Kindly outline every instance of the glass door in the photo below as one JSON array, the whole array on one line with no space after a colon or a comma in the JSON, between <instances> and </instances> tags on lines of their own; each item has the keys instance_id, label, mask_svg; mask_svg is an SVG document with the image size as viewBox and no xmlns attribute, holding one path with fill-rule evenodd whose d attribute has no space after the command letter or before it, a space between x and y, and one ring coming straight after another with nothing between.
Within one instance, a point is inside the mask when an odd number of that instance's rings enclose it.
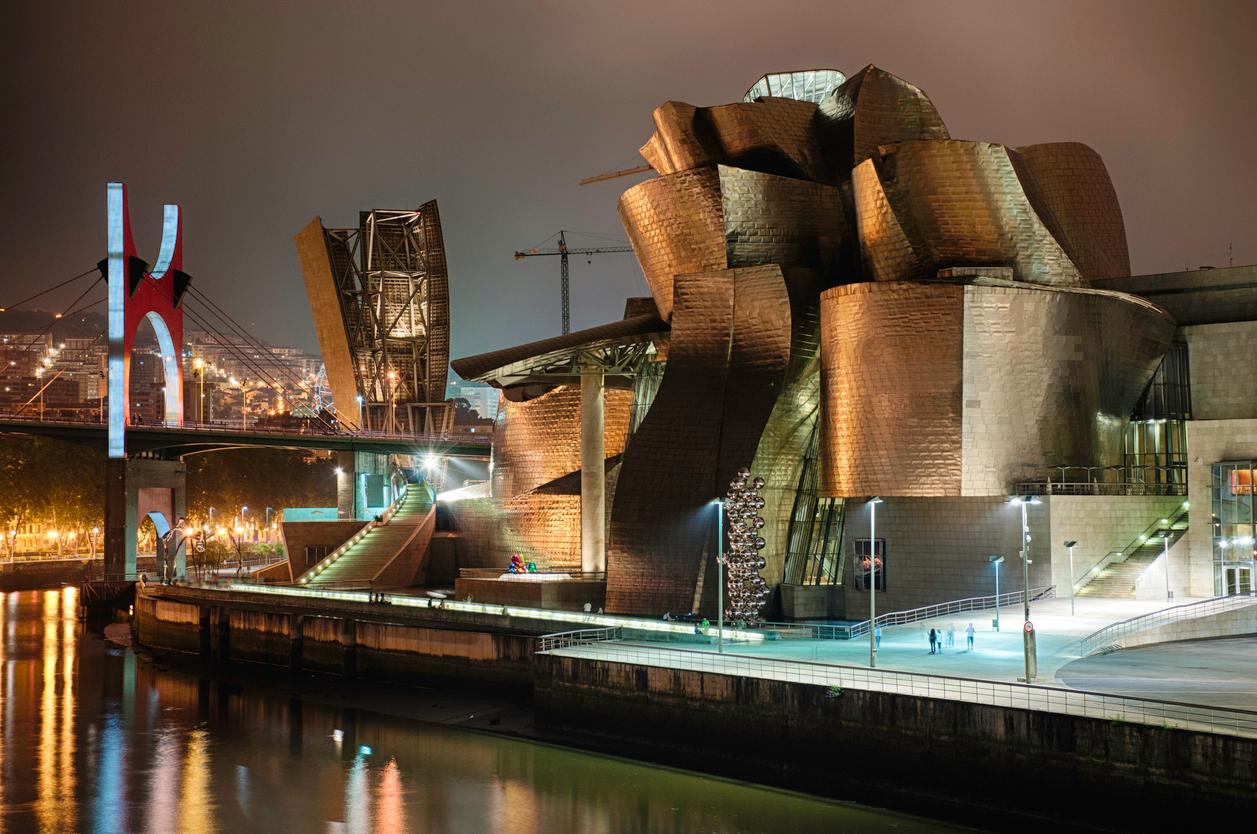
<instances>
[{"instance_id":1,"label":"glass door","mask_svg":"<svg viewBox=\"0 0 1257 834\"><path fill-rule=\"evenodd\" d=\"M1229 595L1248 595L1253 593L1253 570L1251 566L1236 566L1224 566L1224 594Z\"/></svg>"}]
</instances>

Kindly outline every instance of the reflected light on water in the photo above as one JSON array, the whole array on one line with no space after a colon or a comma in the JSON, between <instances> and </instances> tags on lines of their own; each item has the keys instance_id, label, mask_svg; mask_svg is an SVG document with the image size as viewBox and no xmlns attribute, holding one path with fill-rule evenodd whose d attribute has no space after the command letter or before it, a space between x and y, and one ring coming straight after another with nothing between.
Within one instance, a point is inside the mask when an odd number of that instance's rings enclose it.
<instances>
[{"instance_id":1,"label":"reflected light on water","mask_svg":"<svg viewBox=\"0 0 1257 834\"><path fill-rule=\"evenodd\" d=\"M187 744L183 775L183 787L181 800L179 804L179 831L185 834L208 834L217 830L214 812L214 802L210 792L210 767L208 745L208 735L204 729L197 729L190 732Z\"/></svg>"},{"instance_id":2,"label":"reflected light on water","mask_svg":"<svg viewBox=\"0 0 1257 834\"><path fill-rule=\"evenodd\" d=\"M356 834L499 832L506 834L753 831L805 834L893 829L899 834L950 831L946 826L647 765L373 713L370 688L350 705L277 692L265 683L230 684L164 668L85 631L76 619L78 598L72 591L11 593L0 604L0 659L4 666L0 724L0 834L78 832L229 832L350 832ZM265 677L250 667L247 676Z\"/></svg>"},{"instance_id":3,"label":"reflected light on water","mask_svg":"<svg viewBox=\"0 0 1257 834\"><path fill-rule=\"evenodd\" d=\"M408 831L403 800L400 771L395 759L390 759L381 773L379 782L375 831L381 834Z\"/></svg>"}]
</instances>

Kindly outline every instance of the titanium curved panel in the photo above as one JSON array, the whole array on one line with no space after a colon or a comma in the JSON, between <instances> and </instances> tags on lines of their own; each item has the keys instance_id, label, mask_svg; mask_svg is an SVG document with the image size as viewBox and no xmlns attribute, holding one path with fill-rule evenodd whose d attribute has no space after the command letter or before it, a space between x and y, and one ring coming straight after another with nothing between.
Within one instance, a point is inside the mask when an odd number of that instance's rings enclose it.
<instances>
[{"instance_id":1,"label":"titanium curved panel","mask_svg":"<svg viewBox=\"0 0 1257 834\"><path fill-rule=\"evenodd\" d=\"M831 180L812 122L818 106L812 103L788 98L764 98L751 103L739 103L701 108L679 102L667 102L653 112L656 132L641 150L642 157L661 174L666 175L716 164L724 164L784 176L827 181Z\"/></svg>"},{"instance_id":2,"label":"titanium curved panel","mask_svg":"<svg viewBox=\"0 0 1257 834\"><path fill-rule=\"evenodd\" d=\"M949 284L919 285L906 282L854 284L825 291L820 300L821 431L820 490L826 496L849 497L873 495L958 495L961 477L961 399L963 287Z\"/></svg>"},{"instance_id":3,"label":"titanium curved panel","mask_svg":"<svg viewBox=\"0 0 1257 834\"><path fill-rule=\"evenodd\" d=\"M673 276L727 268L719 179L716 168L703 168L645 181L627 190L619 199L620 219L652 293L661 318L668 321L672 314Z\"/></svg>"},{"instance_id":4,"label":"titanium curved panel","mask_svg":"<svg viewBox=\"0 0 1257 834\"><path fill-rule=\"evenodd\" d=\"M833 186L721 165L717 167L728 262L732 268L769 264L806 266L830 274L840 271L844 244L853 243L855 229L843 209L839 190Z\"/></svg>"},{"instance_id":5,"label":"titanium curved panel","mask_svg":"<svg viewBox=\"0 0 1257 834\"><path fill-rule=\"evenodd\" d=\"M1006 494L1016 480L1040 476L1052 464L1105 465L1121 461L1122 437L1130 412L1172 338L1175 325L1167 314L1150 304L1122 294L1081 288L1058 290L980 279L981 283L869 283L831 289L821 297L822 489L825 495L985 496Z\"/></svg>"},{"instance_id":6,"label":"titanium curved panel","mask_svg":"<svg viewBox=\"0 0 1257 834\"><path fill-rule=\"evenodd\" d=\"M877 153L879 146L914 139L949 139L949 133L936 108L920 88L870 64L836 89L820 103L816 121L818 133L831 167L843 177L855 166Z\"/></svg>"},{"instance_id":7,"label":"titanium curved panel","mask_svg":"<svg viewBox=\"0 0 1257 834\"><path fill-rule=\"evenodd\" d=\"M1034 145L1018 148L1012 158L1026 179L1026 174L1035 181L1045 209L1055 218L1061 243L1085 277L1091 280L1130 275L1129 252L1120 203L1104 162L1098 153L1083 143L1061 142Z\"/></svg>"},{"instance_id":8,"label":"titanium curved panel","mask_svg":"<svg viewBox=\"0 0 1257 834\"><path fill-rule=\"evenodd\" d=\"M1083 278L1032 203L1018 176L1006 147L988 143L950 140L946 141L910 141L882 149L884 153L860 163L856 176L857 225L861 231L861 246L876 280L908 280L936 274L939 268L962 266L1011 266L1018 281L1062 287L1082 285ZM893 226L886 214L893 214L915 257L908 261L903 256L903 241L892 234L880 234ZM885 199L872 185L876 179Z\"/></svg>"},{"instance_id":9,"label":"titanium curved panel","mask_svg":"<svg viewBox=\"0 0 1257 834\"><path fill-rule=\"evenodd\" d=\"M493 450L492 494L500 502L526 493L580 469L580 385L563 385L531 400L517 403L505 398L501 420L495 431ZM604 430L605 454L609 458L622 453L625 445L632 397L631 391L608 387L605 391Z\"/></svg>"},{"instance_id":10,"label":"titanium curved panel","mask_svg":"<svg viewBox=\"0 0 1257 834\"><path fill-rule=\"evenodd\" d=\"M783 579L792 512L800 483L807 447L819 413L819 306L820 276L805 269L789 268L784 270L791 312L791 334L790 355L780 395L776 397L772 412L760 436L751 469L754 474L765 479L765 486L759 493L765 500L765 508L759 513L766 521L760 533L768 544L762 552L767 563L761 574L771 587Z\"/></svg>"},{"instance_id":11,"label":"titanium curved panel","mask_svg":"<svg viewBox=\"0 0 1257 834\"><path fill-rule=\"evenodd\" d=\"M712 502L739 467L750 465L784 377L790 349L790 304L781 270L773 265L754 268L678 276L668 364L658 394L626 451L617 484L609 532L607 609L616 612L683 612L714 607L715 571L704 569L714 553L715 507Z\"/></svg>"}]
</instances>

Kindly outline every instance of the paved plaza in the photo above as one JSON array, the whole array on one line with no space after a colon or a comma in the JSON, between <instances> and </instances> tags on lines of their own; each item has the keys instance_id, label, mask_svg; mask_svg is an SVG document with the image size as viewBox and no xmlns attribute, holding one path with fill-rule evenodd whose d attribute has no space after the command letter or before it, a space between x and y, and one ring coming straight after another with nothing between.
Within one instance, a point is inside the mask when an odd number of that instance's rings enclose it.
<instances>
[{"instance_id":1,"label":"paved plaza","mask_svg":"<svg viewBox=\"0 0 1257 834\"><path fill-rule=\"evenodd\" d=\"M1207 641L1160 647L1150 653L1140 649L1080 660L1078 640L1112 623L1166 608L1165 600L1147 601L1079 598L1072 617L1068 598L1031 603L1031 618L1037 633L1038 684L1103 691L1227 706L1252 706L1257 700L1244 693L1257 693L1257 641ZM994 609L976 611L884 628L877 663L879 669L1012 682L1024 675L1021 605L1000 608L1001 631L993 630ZM725 645L725 652L738 655L862 667L868 664L868 641L866 637L850 640L787 639ZM929 652L928 631L936 627L946 636L949 625L955 628L955 641L934 655ZM974 648L968 650L964 631L971 622L975 629ZM712 645L690 643L669 646L711 652ZM1196 600L1180 598L1168 604L1181 605ZM1204 680L1219 681L1215 686L1199 684ZM1237 644L1249 646L1248 656Z\"/></svg>"}]
</instances>

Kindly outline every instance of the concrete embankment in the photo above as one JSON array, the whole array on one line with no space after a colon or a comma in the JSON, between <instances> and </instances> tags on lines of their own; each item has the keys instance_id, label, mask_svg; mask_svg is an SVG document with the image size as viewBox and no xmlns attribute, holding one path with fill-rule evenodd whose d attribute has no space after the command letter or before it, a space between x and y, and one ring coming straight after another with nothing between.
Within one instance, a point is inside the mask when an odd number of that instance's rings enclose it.
<instances>
[{"instance_id":1,"label":"concrete embankment","mask_svg":"<svg viewBox=\"0 0 1257 834\"><path fill-rule=\"evenodd\" d=\"M571 730L632 744L654 746L698 768L774 775L777 781L805 791L831 794L841 786L863 786L858 795L883 798L885 804L931 812L948 803L985 807L1002 819L1021 814L1119 830L1167 830L1171 824L1191 825L1214 815L1251 815L1257 808L1257 740L1140 724L930 698L638 665L588 658L539 655L535 659L534 707L538 726Z\"/></svg>"},{"instance_id":2,"label":"concrete embankment","mask_svg":"<svg viewBox=\"0 0 1257 834\"><path fill-rule=\"evenodd\" d=\"M137 641L146 647L194 653L213 660L244 660L373 680L428 684L450 681L506 686L533 699L536 731L548 739L838 798L963 820L998 830L1159 830L1257 810L1257 739L966 702L658 667L594 658L533 654L536 635L557 630L553 621L346 601L237 593L198 588L148 589L137 598Z\"/></svg>"},{"instance_id":3,"label":"concrete embankment","mask_svg":"<svg viewBox=\"0 0 1257 834\"><path fill-rule=\"evenodd\" d=\"M503 684L529 689L532 677L532 648L536 635L545 632L545 624L490 622L488 618L450 612L443 618L413 609L403 611L387 605L315 600L266 599L204 589L150 588L136 597L135 620L138 642L147 648L193 653L218 661L250 661L304 670L406 683L431 683L434 679Z\"/></svg>"}]
</instances>

